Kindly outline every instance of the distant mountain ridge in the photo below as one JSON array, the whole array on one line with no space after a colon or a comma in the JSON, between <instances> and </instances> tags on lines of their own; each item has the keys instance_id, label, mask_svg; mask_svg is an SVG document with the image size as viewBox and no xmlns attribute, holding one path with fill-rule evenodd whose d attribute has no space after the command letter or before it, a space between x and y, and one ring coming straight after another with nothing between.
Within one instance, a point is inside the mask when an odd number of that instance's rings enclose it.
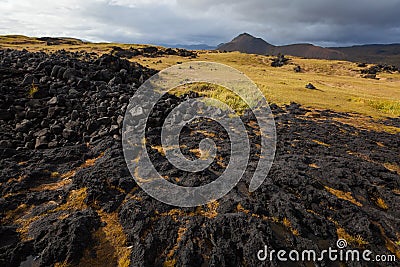
<instances>
[{"instance_id":1,"label":"distant mountain ridge","mask_svg":"<svg viewBox=\"0 0 400 267\"><path fill-rule=\"evenodd\" d=\"M161 46L168 48L181 48L189 50L214 50L218 47L208 45L206 44L195 44L191 45L187 44L176 44L170 45L172 44L165 44L161 43L159 44L155 44Z\"/></svg>"},{"instance_id":2,"label":"distant mountain ridge","mask_svg":"<svg viewBox=\"0 0 400 267\"><path fill-rule=\"evenodd\" d=\"M257 38L247 33L242 33L236 37L231 41L227 43L221 44L217 49L223 51L221 50L228 51L239 51L244 53L255 54L265 54L269 52L274 50L276 47L270 44L261 38Z\"/></svg>"},{"instance_id":3,"label":"distant mountain ridge","mask_svg":"<svg viewBox=\"0 0 400 267\"><path fill-rule=\"evenodd\" d=\"M242 33L227 43L222 44L218 46L217 50L222 51L237 51L245 53L265 55L273 55L282 54L295 56L299 57L320 59L341 60L346 60L358 62L388 64L400 66L400 44L396 44L382 45L378 44L374 45L363 45L347 47L322 47L309 44L295 44L280 46L272 45L261 38L257 38L247 33Z\"/></svg>"}]
</instances>

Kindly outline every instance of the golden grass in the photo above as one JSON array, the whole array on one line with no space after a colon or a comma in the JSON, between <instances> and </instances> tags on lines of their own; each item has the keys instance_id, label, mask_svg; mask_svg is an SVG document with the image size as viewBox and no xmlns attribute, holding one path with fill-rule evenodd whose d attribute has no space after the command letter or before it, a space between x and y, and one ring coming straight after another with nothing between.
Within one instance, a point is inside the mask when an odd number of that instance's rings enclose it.
<instances>
[{"instance_id":1,"label":"golden grass","mask_svg":"<svg viewBox=\"0 0 400 267\"><path fill-rule=\"evenodd\" d=\"M64 49L64 50L74 52L81 51L83 50L89 52L89 53L94 52L101 55L101 54L108 53L116 46L126 49L133 48L142 48L150 45L138 44L128 44L106 43L100 43L82 42L78 40L71 38L63 38L64 41L68 41L70 43L65 43L58 45L47 45L46 41L41 41L35 38L19 35L6 35L4 36L0 36L0 48L5 49L7 48L20 50L25 49L29 51L36 52L40 51L49 53Z\"/></svg>"},{"instance_id":2,"label":"golden grass","mask_svg":"<svg viewBox=\"0 0 400 267\"><path fill-rule=\"evenodd\" d=\"M360 207L363 205L355 199L352 195L351 192L343 192L343 191L328 187L329 186L324 186L327 191L338 198L344 200L348 201Z\"/></svg>"},{"instance_id":3,"label":"golden grass","mask_svg":"<svg viewBox=\"0 0 400 267\"><path fill-rule=\"evenodd\" d=\"M100 228L94 232L93 237L95 242L95 246L86 250L78 266L111 266L128 267L130 264L131 249L126 246L126 237L118 218L118 213L107 213L101 210L97 210L98 213L105 226ZM90 250L96 251L95 252L96 257L91 256Z\"/></svg>"},{"instance_id":4,"label":"golden grass","mask_svg":"<svg viewBox=\"0 0 400 267\"><path fill-rule=\"evenodd\" d=\"M87 209L87 205L85 202L85 200L87 196L87 188L83 187L85 188L75 189L77 190L72 190L67 198L66 203L63 204L51 211L51 212L64 211L71 211L82 210Z\"/></svg>"},{"instance_id":5,"label":"golden grass","mask_svg":"<svg viewBox=\"0 0 400 267\"><path fill-rule=\"evenodd\" d=\"M61 179L54 182L43 184L40 185L34 188L30 189L30 191L35 191L52 190L56 190L66 186L72 183L72 179L71 178L75 175L78 170L90 167L94 165L97 160L104 156L104 153L100 153L98 157L90 159L87 159L85 162L75 169L69 171L65 173L60 175L60 173L55 171L50 173L50 177L56 179L62 178Z\"/></svg>"},{"instance_id":6,"label":"golden grass","mask_svg":"<svg viewBox=\"0 0 400 267\"><path fill-rule=\"evenodd\" d=\"M312 140L313 142L319 145L326 146L324 147L329 147L332 145L330 145L318 140Z\"/></svg>"},{"instance_id":7,"label":"golden grass","mask_svg":"<svg viewBox=\"0 0 400 267\"><path fill-rule=\"evenodd\" d=\"M39 89L33 82L30 88L29 87L28 96L29 98L33 98L35 94L39 91Z\"/></svg>"},{"instance_id":8,"label":"golden grass","mask_svg":"<svg viewBox=\"0 0 400 267\"><path fill-rule=\"evenodd\" d=\"M162 156L166 156L166 151L179 148L185 148L188 146L184 145L180 145L179 147L175 146L166 146L164 147L160 145L154 145L156 146L151 146L151 148L157 150Z\"/></svg>"},{"instance_id":9,"label":"golden grass","mask_svg":"<svg viewBox=\"0 0 400 267\"><path fill-rule=\"evenodd\" d=\"M376 199L375 202L377 206L384 210L388 210L389 208L389 206L387 204L383 199L379 197L379 198Z\"/></svg>"},{"instance_id":10,"label":"golden grass","mask_svg":"<svg viewBox=\"0 0 400 267\"><path fill-rule=\"evenodd\" d=\"M234 110L239 114L243 114L243 111L248 108L248 105L237 95L228 89L224 87L218 85L207 83L192 83L190 84L186 84L173 89L168 93L180 96L191 91L193 92L197 92L200 96L209 98L216 99L224 103ZM227 109L221 105L215 106L224 110ZM208 101L204 102L209 105L213 105L215 104Z\"/></svg>"},{"instance_id":11,"label":"golden grass","mask_svg":"<svg viewBox=\"0 0 400 267\"><path fill-rule=\"evenodd\" d=\"M293 235L298 236L299 234L298 230L292 227L292 225L288 218L284 217L282 221L282 223L288 230L292 232Z\"/></svg>"},{"instance_id":12,"label":"golden grass","mask_svg":"<svg viewBox=\"0 0 400 267\"><path fill-rule=\"evenodd\" d=\"M266 56L245 54L237 52L221 53L217 51L198 51L198 58L193 59L171 55L154 58L148 58L141 56L136 57L130 60L155 69L161 70L181 62L194 61L205 61L216 62L228 65L241 71L254 81L269 101L279 104L287 104L293 101L308 107L320 109L329 109L341 112L352 112L377 118L390 117L395 117L399 115L400 90L400 73L388 74L380 72L380 80L361 78L360 69L356 63L333 60L305 59L290 56L290 63L280 68L270 67L270 57ZM88 52L95 52L101 54L110 52L115 46L127 49L131 47L138 48L148 45L101 43L92 43L80 42L72 39L72 44L66 44L47 46L45 42L23 36L0 36L0 48L26 49L32 51L39 51L52 52L62 49L69 51L77 51L84 50ZM309 90L304 87L309 82L313 83L319 90ZM303 72L295 73L292 68L296 65L301 66ZM237 104L237 100L230 100L229 94L220 96ZM240 104L237 108L241 109Z\"/></svg>"},{"instance_id":13,"label":"golden grass","mask_svg":"<svg viewBox=\"0 0 400 267\"><path fill-rule=\"evenodd\" d=\"M203 216L209 218L215 218L218 214L217 210L219 206L219 202L215 200L206 204L205 208L203 209L198 209L198 213Z\"/></svg>"},{"instance_id":14,"label":"golden grass","mask_svg":"<svg viewBox=\"0 0 400 267\"><path fill-rule=\"evenodd\" d=\"M348 101L351 101L369 106L383 113L396 116L400 115L400 101L391 100L377 99L379 100L371 99L367 99L359 97L355 98L353 98Z\"/></svg>"},{"instance_id":15,"label":"golden grass","mask_svg":"<svg viewBox=\"0 0 400 267\"><path fill-rule=\"evenodd\" d=\"M207 130L196 130L192 132L191 131L191 135L196 135L194 134L199 133L205 136L206 137L210 138L214 138L217 137L215 133L206 131Z\"/></svg>"},{"instance_id":16,"label":"golden grass","mask_svg":"<svg viewBox=\"0 0 400 267\"><path fill-rule=\"evenodd\" d=\"M400 133L400 129L399 127L389 126L383 124L378 121L372 120L368 117L362 116L353 113L351 117L343 118L333 118L334 121L337 121L342 123L347 124L356 128L366 130L380 132L385 132L389 133L394 134Z\"/></svg>"},{"instance_id":17,"label":"golden grass","mask_svg":"<svg viewBox=\"0 0 400 267\"><path fill-rule=\"evenodd\" d=\"M396 241L391 240L386 234L384 227L380 224L376 222L373 222L373 224L374 224L379 228L381 235L385 241L386 248L391 252L396 255L397 258L400 259L400 248Z\"/></svg>"},{"instance_id":18,"label":"golden grass","mask_svg":"<svg viewBox=\"0 0 400 267\"><path fill-rule=\"evenodd\" d=\"M163 265L165 267L176 266L176 264L177 260L174 258L173 257L178 249L179 249L180 243L183 237L187 230L187 228L182 226L178 229L177 237L176 241L174 245L170 250L166 256L167 258Z\"/></svg>"},{"instance_id":19,"label":"golden grass","mask_svg":"<svg viewBox=\"0 0 400 267\"><path fill-rule=\"evenodd\" d=\"M249 215L255 218L259 218L263 220L268 220L275 223L280 224L281 224L289 230L293 235L298 236L299 236L299 231L293 227L289 219L285 217L281 220L277 217L271 216L272 217L265 216L261 216L257 214L249 212L251 211L250 210L246 209L239 203L238 203L236 208L236 212L242 212L247 215Z\"/></svg>"},{"instance_id":20,"label":"golden grass","mask_svg":"<svg viewBox=\"0 0 400 267\"><path fill-rule=\"evenodd\" d=\"M397 103L400 99L400 73L390 74L390 79L373 80L361 78L356 63L343 61L329 60L306 59L291 57L291 64L280 68L270 67L269 57L258 55L250 55L237 52L221 53L208 51L210 52L200 52L198 58L192 59L173 56L165 56L158 59L149 60L142 57L137 57L132 60L159 70L175 65L177 61L185 62L195 60L218 62L235 68L244 73L255 82L268 100L278 104L287 104L293 101L308 107L321 109L330 109L341 112L351 112L381 118L386 116L395 117L397 108ZM294 65L300 65L305 72L296 74L293 70ZM309 90L304 87L309 82L313 83L319 90ZM357 98L363 98L365 102L351 101ZM160 59L162 60L162 64L153 63Z\"/></svg>"},{"instance_id":21,"label":"golden grass","mask_svg":"<svg viewBox=\"0 0 400 267\"><path fill-rule=\"evenodd\" d=\"M317 169L320 168L317 164L313 163L312 163L308 165L309 167Z\"/></svg>"},{"instance_id":22,"label":"golden grass","mask_svg":"<svg viewBox=\"0 0 400 267\"><path fill-rule=\"evenodd\" d=\"M54 267L68 267L72 265L70 264L69 264L66 262L58 262L54 264Z\"/></svg>"},{"instance_id":23,"label":"golden grass","mask_svg":"<svg viewBox=\"0 0 400 267\"><path fill-rule=\"evenodd\" d=\"M68 178L66 179L64 179L57 182L45 184L43 184L31 189L31 191L36 191L53 190L57 190L66 186L72 183L72 180Z\"/></svg>"},{"instance_id":24,"label":"golden grass","mask_svg":"<svg viewBox=\"0 0 400 267\"><path fill-rule=\"evenodd\" d=\"M15 220L20 217L28 211L31 207L24 203L22 204L20 204L16 209L9 211L5 214L5 217L1 220L4 222L11 222Z\"/></svg>"},{"instance_id":25,"label":"golden grass","mask_svg":"<svg viewBox=\"0 0 400 267\"><path fill-rule=\"evenodd\" d=\"M7 183L17 182L19 183L23 181L27 176L25 175L20 175L19 177L15 178L14 177L9 179L8 179Z\"/></svg>"},{"instance_id":26,"label":"golden grass","mask_svg":"<svg viewBox=\"0 0 400 267\"><path fill-rule=\"evenodd\" d=\"M60 177L60 176L59 172L54 171L56 172L51 172L50 177L52 178L56 178Z\"/></svg>"},{"instance_id":27,"label":"golden grass","mask_svg":"<svg viewBox=\"0 0 400 267\"><path fill-rule=\"evenodd\" d=\"M360 247L368 244L368 243L361 235L353 236L348 233L347 233L345 229L341 227L338 227L337 230L338 239L345 239L348 243L356 245Z\"/></svg>"},{"instance_id":28,"label":"golden grass","mask_svg":"<svg viewBox=\"0 0 400 267\"><path fill-rule=\"evenodd\" d=\"M384 163L384 167L389 170L392 171L393 171L400 175L400 166L395 163Z\"/></svg>"},{"instance_id":29,"label":"golden grass","mask_svg":"<svg viewBox=\"0 0 400 267\"><path fill-rule=\"evenodd\" d=\"M211 155L209 150L193 149L188 150L195 155L198 159L204 160L211 159Z\"/></svg>"},{"instance_id":30,"label":"golden grass","mask_svg":"<svg viewBox=\"0 0 400 267\"><path fill-rule=\"evenodd\" d=\"M195 211L188 212L184 211L181 209L172 209L166 212L162 213L160 213L156 212L156 216L170 216L176 221L178 221L178 217L182 217L187 216L191 217L196 216L202 216L210 219L215 218L218 214L217 210L219 206L219 205L218 201L214 200L202 206L198 206L195 210Z\"/></svg>"},{"instance_id":31,"label":"golden grass","mask_svg":"<svg viewBox=\"0 0 400 267\"><path fill-rule=\"evenodd\" d=\"M96 162L96 161L104 156L104 152L101 152L96 158L88 159L79 167L81 168L85 168L93 166Z\"/></svg>"},{"instance_id":32,"label":"golden grass","mask_svg":"<svg viewBox=\"0 0 400 267\"><path fill-rule=\"evenodd\" d=\"M80 188L82 189L72 190L67 198L67 202L51 210L46 212L46 213L31 217L24 218L19 215L14 221L15 224L19 225L17 232L19 232L22 240L29 240L30 238L28 235L29 228L32 223L47 215L60 211L66 211L68 212L78 210L83 210L87 208L86 202L84 202L87 196L87 188ZM33 207L33 206L28 209L28 211L25 207L23 215L28 214Z\"/></svg>"},{"instance_id":33,"label":"golden grass","mask_svg":"<svg viewBox=\"0 0 400 267\"><path fill-rule=\"evenodd\" d=\"M250 210L243 208L243 207L239 202L236 208L237 212L242 212L246 214L249 214L250 212Z\"/></svg>"}]
</instances>

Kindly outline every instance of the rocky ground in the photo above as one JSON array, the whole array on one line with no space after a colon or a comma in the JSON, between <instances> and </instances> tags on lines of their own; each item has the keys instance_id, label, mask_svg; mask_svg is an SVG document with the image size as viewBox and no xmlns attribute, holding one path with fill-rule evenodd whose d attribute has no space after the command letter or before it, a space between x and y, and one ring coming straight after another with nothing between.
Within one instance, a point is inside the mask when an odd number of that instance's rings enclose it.
<instances>
[{"instance_id":1,"label":"rocky ground","mask_svg":"<svg viewBox=\"0 0 400 267\"><path fill-rule=\"evenodd\" d=\"M252 145L250 162L244 178L230 193L221 199L200 207L183 209L169 206L151 198L138 187L126 167L121 144L121 126L128 101L140 84L156 72L114 55L99 55L82 52L73 53L62 51L53 54L31 53L26 51L2 50L0 54L0 155L1 161L0 192L0 266L85 266L89 265L100 266L257 266L261 264L276 266L289 266L276 261L260 263L255 254L266 245L270 249L313 249L320 251L329 247L336 247L337 238L346 238L350 248L369 249L376 254L395 254L400 261L400 180L399 135L356 128L340 121L352 115L327 110L319 111L305 109L294 103L285 107L271 106L276 121L278 141L275 161L267 179L258 190L250 194L246 188L258 161L259 141L258 127L251 112L246 112L241 118L245 122ZM161 120L172 108L187 98L198 97L194 92L180 97L167 96L158 105L153 114L154 125L147 131L148 151L155 166L169 181L195 186L214 179L222 172L229 161L229 144L224 131L218 124L205 120L188 125L180 138L185 145L181 150L189 157L195 158L199 141L206 137L213 138L219 147L217 158L206 171L195 175L177 170L166 160L159 146ZM400 119L387 119L381 124L399 127ZM324 261L317 266L340 266ZM309 263L290 263L294 266L313 266ZM397 266L388 262L385 266Z\"/></svg>"}]
</instances>

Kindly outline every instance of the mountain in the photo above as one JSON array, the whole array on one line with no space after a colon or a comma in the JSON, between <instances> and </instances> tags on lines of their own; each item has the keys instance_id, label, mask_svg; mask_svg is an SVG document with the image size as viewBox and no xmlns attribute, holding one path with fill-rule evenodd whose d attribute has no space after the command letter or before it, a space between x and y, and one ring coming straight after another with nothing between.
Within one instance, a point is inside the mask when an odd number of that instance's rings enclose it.
<instances>
[{"instance_id":1,"label":"mountain","mask_svg":"<svg viewBox=\"0 0 400 267\"><path fill-rule=\"evenodd\" d=\"M336 50L313 45L311 44L294 44L290 45L280 46L276 48L276 52L283 54L295 56L300 57L311 58L322 59L339 60L345 58L345 54L341 52ZM269 54L274 54L273 52Z\"/></svg>"},{"instance_id":2,"label":"mountain","mask_svg":"<svg viewBox=\"0 0 400 267\"><path fill-rule=\"evenodd\" d=\"M388 64L400 66L400 44L374 44L370 45L362 45L347 47L338 47L330 48L339 51L345 54L347 60L359 62L373 63Z\"/></svg>"},{"instance_id":3,"label":"mountain","mask_svg":"<svg viewBox=\"0 0 400 267\"><path fill-rule=\"evenodd\" d=\"M244 53L255 54L265 54L270 53L267 51L271 51L276 47L272 45L263 40L264 39L254 37L251 35L247 33L242 33L231 41L231 42L223 44L220 45L217 49L221 51L239 51Z\"/></svg>"},{"instance_id":4,"label":"mountain","mask_svg":"<svg viewBox=\"0 0 400 267\"><path fill-rule=\"evenodd\" d=\"M281 46L275 46L271 44L260 38L257 38L247 33L243 33L238 36L231 41L227 43L220 45L217 49L221 51L239 51L245 53L267 55L271 55L284 54L296 56L301 57L313 58L330 59L343 59L345 55L341 52L330 49L312 45L313 44L297 44Z\"/></svg>"},{"instance_id":5,"label":"mountain","mask_svg":"<svg viewBox=\"0 0 400 267\"><path fill-rule=\"evenodd\" d=\"M260 38L257 38L247 33L243 33L236 37L231 41L218 46L217 50L222 51L237 51L245 53L265 55L273 55L282 54L295 56L299 57L320 59L341 60L347 60L357 62L376 63L383 64L400 65L400 44L382 45L366 45L347 47L322 47L309 44L295 44L280 46L275 46Z\"/></svg>"},{"instance_id":6,"label":"mountain","mask_svg":"<svg viewBox=\"0 0 400 267\"><path fill-rule=\"evenodd\" d=\"M210 46L206 44L196 44L192 45L184 44L172 44L174 45L168 44L158 44L156 45L162 46L168 48L181 48L189 50L213 50L217 48L214 46Z\"/></svg>"}]
</instances>

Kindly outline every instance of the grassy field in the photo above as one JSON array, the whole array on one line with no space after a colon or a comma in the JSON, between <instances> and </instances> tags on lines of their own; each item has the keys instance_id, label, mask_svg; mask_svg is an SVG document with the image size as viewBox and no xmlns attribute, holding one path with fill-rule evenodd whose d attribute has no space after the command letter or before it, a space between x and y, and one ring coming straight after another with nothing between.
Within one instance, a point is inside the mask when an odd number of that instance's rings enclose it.
<instances>
[{"instance_id":1,"label":"grassy field","mask_svg":"<svg viewBox=\"0 0 400 267\"><path fill-rule=\"evenodd\" d=\"M15 49L25 49L29 51L34 51L53 52L64 49L68 51L79 51L83 50L89 52L95 52L100 54L107 53L111 51L113 47L117 46L122 48L127 49L131 47L135 48L139 48L148 46L149 45L135 44L127 44L105 43L93 43L81 41L77 39L71 38L62 38L64 43L57 45L47 45L45 41L37 40L39 39L24 36L20 35L6 35L4 36L0 36L0 49L8 48Z\"/></svg>"},{"instance_id":2,"label":"grassy field","mask_svg":"<svg viewBox=\"0 0 400 267\"><path fill-rule=\"evenodd\" d=\"M256 83L270 102L281 104L287 104L293 101L312 108L331 109L336 111L358 113L376 118L389 117L396 117L400 115L400 73L390 74L383 73L379 75L379 80L361 78L360 69L355 63L340 61L305 59L291 57L290 63L280 68L270 67L270 57L265 56L244 54L236 52L226 53L202 52L197 59L183 59L179 57L171 56L154 59L140 57L133 59L146 66L160 70L180 62L191 60L199 60L216 62L226 64L243 72ZM318 89L316 90L305 89L305 85L310 82ZM294 72L293 68L297 65L301 66L303 71L299 73Z\"/></svg>"},{"instance_id":3,"label":"grassy field","mask_svg":"<svg viewBox=\"0 0 400 267\"><path fill-rule=\"evenodd\" d=\"M159 70L176 64L180 62L193 61L207 61L216 62L228 65L241 71L256 83L269 101L281 105L296 102L308 107L318 109L330 109L335 111L357 113L361 116L370 116L376 119L387 117L400 117L400 73L378 73L378 79L366 79L361 77L359 68L356 63L342 61L307 59L291 57L288 65L278 68L270 67L271 57L265 56L244 54L237 52L223 53L212 51L199 51L196 59L174 56L165 56L158 58L149 58L140 56L130 59L146 66ZM147 45L104 43L92 43L84 42L74 39L67 39L68 43L57 45L46 45L46 42L22 36L0 36L0 48L26 49L32 51L41 51L50 52L62 49L73 51L83 50L102 54L111 51L113 47L118 46L126 49L130 47L139 48ZM230 98L229 94L220 90L207 95L223 95L223 99ZM318 89L312 90L304 88L307 83L311 83ZM297 65L301 66L302 72L297 73L292 69Z\"/></svg>"}]
</instances>

